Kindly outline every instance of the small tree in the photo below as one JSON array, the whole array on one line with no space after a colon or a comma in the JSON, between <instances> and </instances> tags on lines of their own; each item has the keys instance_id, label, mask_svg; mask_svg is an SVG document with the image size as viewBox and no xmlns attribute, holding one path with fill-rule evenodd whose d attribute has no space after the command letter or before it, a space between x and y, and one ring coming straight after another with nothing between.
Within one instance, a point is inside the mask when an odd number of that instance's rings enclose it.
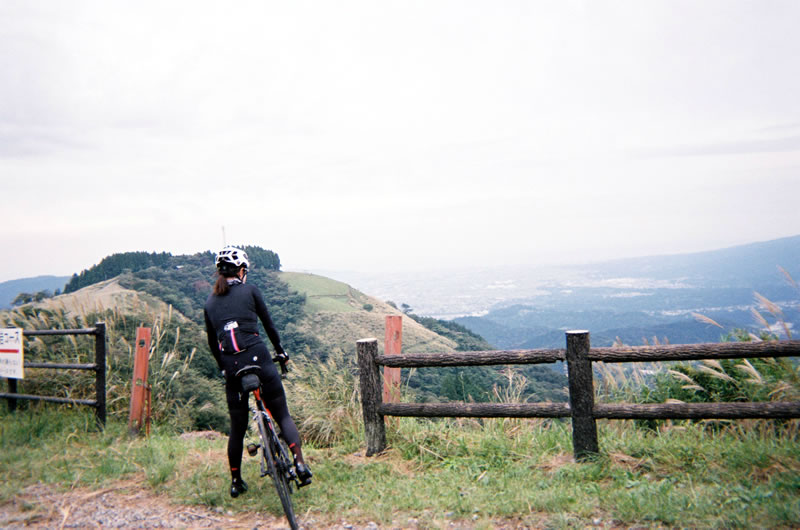
<instances>
[{"instance_id":1,"label":"small tree","mask_svg":"<svg viewBox=\"0 0 800 530\"><path fill-rule=\"evenodd\" d=\"M34 294L22 292L17 295L12 302L12 306L17 306L25 304L30 303L34 300Z\"/></svg>"},{"instance_id":2,"label":"small tree","mask_svg":"<svg viewBox=\"0 0 800 530\"><path fill-rule=\"evenodd\" d=\"M45 299L50 298L53 296L51 291L47 290L43 290L38 292L33 295L33 300L37 302L39 302Z\"/></svg>"}]
</instances>

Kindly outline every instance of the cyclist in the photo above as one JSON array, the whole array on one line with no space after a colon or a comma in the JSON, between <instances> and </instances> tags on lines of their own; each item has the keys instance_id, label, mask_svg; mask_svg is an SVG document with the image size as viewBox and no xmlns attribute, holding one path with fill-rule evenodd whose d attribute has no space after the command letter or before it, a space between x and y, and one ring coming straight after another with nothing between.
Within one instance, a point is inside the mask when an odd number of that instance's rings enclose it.
<instances>
[{"instance_id":1,"label":"cyclist","mask_svg":"<svg viewBox=\"0 0 800 530\"><path fill-rule=\"evenodd\" d=\"M227 450L232 480L230 495L236 497L247 490L247 484L242 480L240 467L242 459L243 441L247 430L249 411L247 393L242 391L239 380L234 376L238 370L249 365L258 365L264 401L280 428L283 436L293 454L298 477L302 486L310 484L312 475L303 458L299 433L289 411L281 379L264 342L258 334L258 320L260 319L280 361L285 363L289 358L280 343L279 335L272 321L259 288L246 282L249 263L247 255L242 249L227 246L216 254L217 280L204 308L204 314L209 348L225 378L225 389L231 424Z\"/></svg>"}]
</instances>

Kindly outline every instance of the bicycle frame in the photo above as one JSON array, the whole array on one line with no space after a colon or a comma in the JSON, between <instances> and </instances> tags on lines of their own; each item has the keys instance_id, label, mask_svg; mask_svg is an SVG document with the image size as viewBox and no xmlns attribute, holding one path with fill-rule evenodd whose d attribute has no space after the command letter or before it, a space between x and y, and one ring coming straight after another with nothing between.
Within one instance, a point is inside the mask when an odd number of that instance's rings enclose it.
<instances>
[{"instance_id":1,"label":"bicycle frame","mask_svg":"<svg viewBox=\"0 0 800 530\"><path fill-rule=\"evenodd\" d=\"M243 390L252 392L255 398L256 404L253 419L256 425L261 443L261 476L270 475L274 483L285 514L290 526L293 530L298 528L291 496L293 489L293 482L299 489L299 482L292 459L279 435L275 422L269 410L265 405L260 392L260 384L246 372L254 367L245 367L243 377L250 378L246 388L243 384ZM255 456L258 452L258 447L249 443L247 449L250 456Z\"/></svg>"},{"instance_id":2,"label":"bicycle frame","mask_svg":"<svg viewBox=\"0 0 800 530\"><path fill-rule=\"evenodd\" d=\"M280 438L271 413L265 405L261 398L260 389L255 389L253 393L256 403L256 408L253 418L260 430L263 424L264 433L264 437L270 441L272 448L267 448L267 450L271 449L276 453L282 465L290 464L283 471L286 475L287 480L297 482L296 472L293 465L291 465L292 460ZM264 458L261 461L261 477L269 474L265 467ZM291 482L289 482L290 494L292 489ZM260 416L261 422L258 421Z\"/></svg>"}]
</instances>

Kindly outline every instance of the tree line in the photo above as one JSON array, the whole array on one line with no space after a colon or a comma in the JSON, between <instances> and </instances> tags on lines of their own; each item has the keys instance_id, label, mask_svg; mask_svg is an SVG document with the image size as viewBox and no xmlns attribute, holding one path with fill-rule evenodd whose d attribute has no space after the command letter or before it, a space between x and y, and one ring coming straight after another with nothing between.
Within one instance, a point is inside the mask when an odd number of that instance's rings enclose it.
<instances>
[{"instance_id":1,"label":"tree line","mask_svg":"<svg viewBox=\"0 0 800 530\"><path fill-rule=\"evenodd\" d=\"M154 267L163 270L180 270L188 266L200 267L209 266L213 267L214 254L210 251L202 252L192 255L182 255L174 256L169 252L151 253L142 251L111 254L95 265L78 273L74 274L65 287L64 292L69 293L90 285L111 279L126 273L136 273ZM273 271L279 271L281 266L279 257L275 252L255 246L243 246L244 250L248 253L251 263L255 264L254 269L261 269Z\"/></svg>"},{"instance_id":2,"label":"tree line","mask_svg":"<svg viewBox=\"0 0 800 530\"><path fill-rule=\"evenodd\" d=\"M35 293L21 292L15 297L11 303L12 306L17 306L34 302L40 302L44 300L61 294L60 289L57 289L53 292L47 289Z\"/></svg>"}]
</instances>

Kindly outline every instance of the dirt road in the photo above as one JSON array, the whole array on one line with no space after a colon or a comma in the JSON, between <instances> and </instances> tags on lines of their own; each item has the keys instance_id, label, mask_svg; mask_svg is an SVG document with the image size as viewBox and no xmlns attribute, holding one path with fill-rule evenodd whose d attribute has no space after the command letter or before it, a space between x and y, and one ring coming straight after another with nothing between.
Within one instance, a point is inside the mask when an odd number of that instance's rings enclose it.
<instances>
[{"instance_id":1,"label":"dirt road","mask_svg":"<svg viewBox=\"0 0 800 530\"><path fill-rule=\"evenodd\" d=\"M227 528L266 529L287 527L285 520L266 513L237 513L217 511L201 506L190 506L173 504L164 496L157 496L148 489L141 479L131 479L97 491L78 489L67 492L55 492L48 485L35 485L24 490L10 502L0 506L0 528L94 528L98 527L115 528Z\"/></svg>"}]
</instances>

